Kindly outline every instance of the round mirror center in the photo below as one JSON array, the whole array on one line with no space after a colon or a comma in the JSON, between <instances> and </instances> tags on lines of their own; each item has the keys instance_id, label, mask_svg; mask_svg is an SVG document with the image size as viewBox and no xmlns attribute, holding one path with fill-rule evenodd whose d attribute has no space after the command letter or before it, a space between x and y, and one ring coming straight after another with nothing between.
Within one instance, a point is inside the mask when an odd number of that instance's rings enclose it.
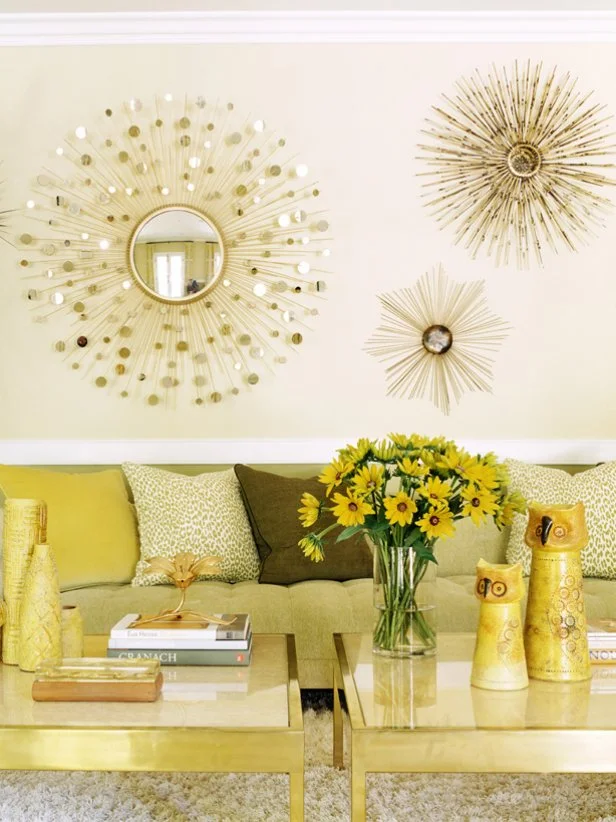
<instances>
[{"instance_id":1,"label":"round mirror center","mask_svg":"<svg viewBox=\"0 0 616 822\"><path fill-rule=\"evenodd\" d=\"M178 302L189 302L208 292L215 284L221 274L223 259L223 245L217 228L207 216L188 207L175 206L163 208L147 217L136 229L130 245L130 260L133 272L139 284L153 296L163 301Z\"/></svg>"},{"instance_id":2,"label":"round mirror center","mask_svg":"<svg viewBox=\"0 0 616 822\"><path fill-rule=\"evenodd\" d=\"M521 178L529 178L535 175L539 171L542 162L540 152L533 145L526 143L518 143L511 148L508 154L507 161L509 169L514 176Z\"/></svg>"},{"instance_id":3,"label":"round mirror center","mask_svg":"<svg viewBox=\"0 0 616 822\"><path fill-rule=\"evenodd\" d=\"M437 324L429 327L425 330L422 336L422 343L424 347L429 353L436 354L443 354L450 350L453 343L453 336L451 332L446 326Z\"/></svg>"}]
</instances>

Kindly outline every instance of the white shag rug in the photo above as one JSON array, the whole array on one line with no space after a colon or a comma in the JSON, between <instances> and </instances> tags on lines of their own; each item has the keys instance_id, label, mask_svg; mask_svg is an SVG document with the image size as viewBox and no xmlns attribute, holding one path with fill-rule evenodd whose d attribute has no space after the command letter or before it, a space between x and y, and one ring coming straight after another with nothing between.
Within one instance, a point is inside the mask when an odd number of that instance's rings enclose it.
<instances>
[{"instance_id":1,"label":"white shag rug","mask_svg":"<svg viewBox=\"0 0 616 822\"><path fill-rule=\"evenodd\" d=\"M288 779L285 775L245 774L90 773L86 772L61 773L0 771L0 821L5 822L107 822L283 822L288 821ZM539 822L616 822L616 776L610 775L421 775L368 775L367 819L380 822L475 821L481 820ZM336 770L331 766L332 712L308 710L304 713L306 738L305 822L341 822L349 820L348 770Z\"/></svg>"}]
</instances>

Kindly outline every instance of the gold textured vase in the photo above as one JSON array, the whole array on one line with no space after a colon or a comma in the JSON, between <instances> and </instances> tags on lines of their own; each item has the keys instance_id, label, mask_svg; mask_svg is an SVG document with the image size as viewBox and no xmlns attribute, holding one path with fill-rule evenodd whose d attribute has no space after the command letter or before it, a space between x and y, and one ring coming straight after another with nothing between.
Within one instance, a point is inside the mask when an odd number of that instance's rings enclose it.
<instances>
[{"instance_id":1,"label":"gold textured vase","mask_svg":"<svg viewBox=\"0 0 616 822\"><path fill-rule=\"evenodd\" d=\"M475 593L481 604L471 676L471 684L478 688L502 691L512 691L526 688L528 684L523 638L522 619L520 602L524 591L521 565L493 565L480 560L477 566Z\"/></svg>"},{"instance_id":2,"label":"gold textured vase","mask_svg":"<svg viewBox=\"0 0 616 822\"><path fill-rule=\"evenodd\" d=\"M62 654L63 658L79 658L83 656L83 621L79 607L74 605L63 605L61 614L62 622L61 626L62 642Z\"/></svg>"},{"instance_id":3,"label":"gold textured vase","mask_svg":"<svg viewBox=\"0 0 616 822\"><path fill-rule=\"evenodd\" d=\"M38 664L47 659L54 660L62 660L61 612L60 595L57 569L51 547L46 544L35 544L24 584L20 613L19 650L19 667L25 671L34 671Z\"/></svg>"},{"instance_id":4,"label":"gold textured vase","mask_svg":"<svg viewBox=\"0 0 616 822\"><path fill-rule=\"evenodd\" d=\"M6 615L2 641L2 660L7 664L18 664L20 606L25 578L33 547L37 543L44 543L46 539L47 509L44 501L35 499L14 499L10 498L5 501L4 510L3 553L3 577L4 599L6 606Z\"/></svg>"},{"instance_id":5,"label":"gold textured vase","mask_svg":"<svg viewBox=\"0 0 616 822\"><path fill-rule=\"evenodd\" d=\"M534 503L529 506L529 520L525 536L526 543L532 550L532 563L524 635L527 664L529 676L537 679L568 682L585 680L591 677L582 577L581 552L588 540L583 503L572 505L546 506Z\"/></svg>"}]
</instances>

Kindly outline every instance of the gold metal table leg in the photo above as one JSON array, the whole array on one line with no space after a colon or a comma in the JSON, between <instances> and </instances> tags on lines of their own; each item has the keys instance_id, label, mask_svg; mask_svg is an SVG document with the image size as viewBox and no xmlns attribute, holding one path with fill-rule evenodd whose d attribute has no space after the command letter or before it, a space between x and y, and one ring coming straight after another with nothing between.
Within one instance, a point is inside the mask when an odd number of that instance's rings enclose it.
<instances>
[{"instance_id":1,"label":"gold metal table leg","mask_svg":"<svg viewBox=\"0 0 616 822\"><path fill-rule=\"evenodd\" d=\"M351 822L365 822L366 818L366 773L361 765L356 761L358 757L352 755L351 770Z\"/></svg>"},{"instance_id":2,"label":"gold metal table leg","mask_svg":"<svg viewBox=\"0 0 616 822\"><path fill-rule=\"evenodd\" d=\"M301 770L289 773L290 783L290 818L291 822L303 822L304 818L304 772Z\"/></svg>"},{"instance_id":3,"label":"gold metal table leg","mask_svg":"<svg viewBox=\"0 0 616 822\"><path fill-rule=\"evenodd\" d=\"M335 768L344 768L344 750L343 727L342 713L339 692L339 688L341 685L339 674L337 669L337 665L334 666L333 713L333 763Z\"/></svg>"}]
</instances>

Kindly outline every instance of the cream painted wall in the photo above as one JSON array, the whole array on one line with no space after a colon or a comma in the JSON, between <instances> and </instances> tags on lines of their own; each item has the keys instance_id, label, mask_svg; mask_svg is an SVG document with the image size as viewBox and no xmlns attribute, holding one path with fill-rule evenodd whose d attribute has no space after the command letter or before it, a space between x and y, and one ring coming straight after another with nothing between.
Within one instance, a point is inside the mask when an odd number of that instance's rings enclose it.
<instances>
[{"instance_id":1,"label":"cream painted wall","mask_svg":"<svg viewBox=\"0 0 616 822\"><path fill-rule=\"evenodd\" d=\"M255 388L218 405L151 408L98 391L71 370L50 350L57 335L52 324L33 324L23 294L26 285L13 248L0 246L0 438L267 437L352 437L401 429L469 438L616 438L616 280L613 273L616 241L616 212L607 217L607 226L578 254L547 255L544 270L496 269L487 259L472 261L464 249L452 245L451 234L441 232L421 204L416 144L424 115L456 78L489 63L531 57L568 69L616 115L616 55L613 46L513 45L490 45L93 47L0 49L0 84L3 115L0 119L0 149L5 207L20 206L27 200L29 181L51 160L53 148L70 128L93 122L100 111L134 95L144 98L167 90L217 96L235 101L236 108L274 123L319 178L335 239L328 293L321 315L296 357ZM386 398L384 367L361 349L380 319L376 293L412 285L421 274L439 261L458 280L486 279L490 306L515 327L496 359L493 395L469 394L446 418L427 401ZM15 235L26 222L14 217Z\"/></svg>"}]
</instances>

